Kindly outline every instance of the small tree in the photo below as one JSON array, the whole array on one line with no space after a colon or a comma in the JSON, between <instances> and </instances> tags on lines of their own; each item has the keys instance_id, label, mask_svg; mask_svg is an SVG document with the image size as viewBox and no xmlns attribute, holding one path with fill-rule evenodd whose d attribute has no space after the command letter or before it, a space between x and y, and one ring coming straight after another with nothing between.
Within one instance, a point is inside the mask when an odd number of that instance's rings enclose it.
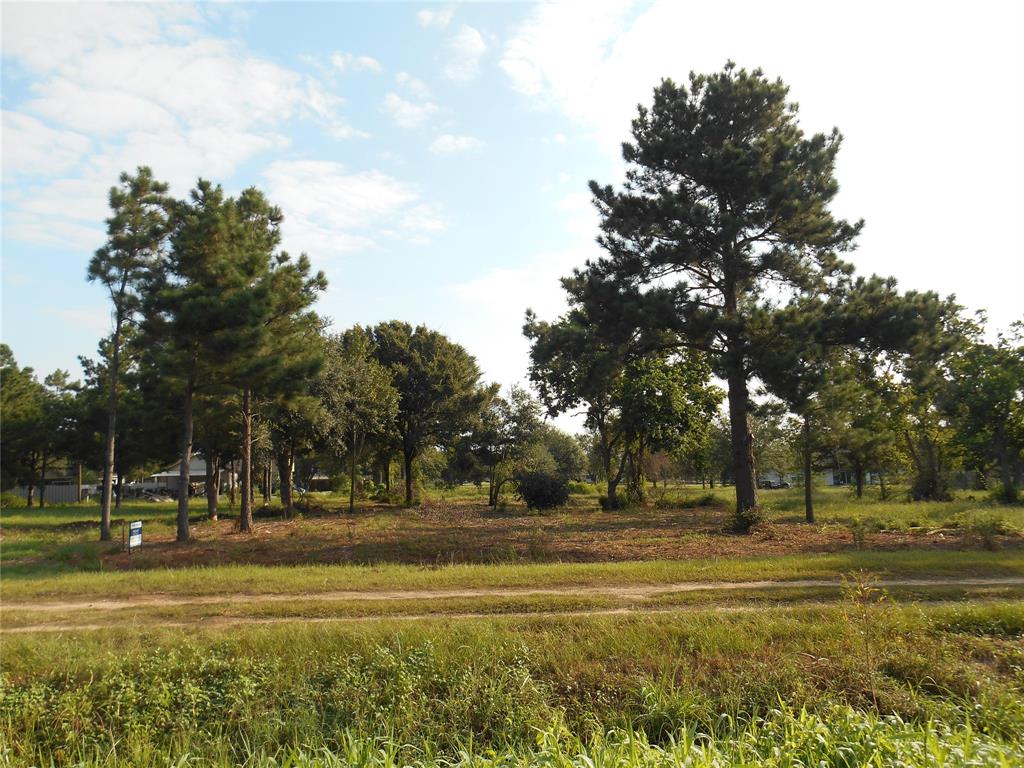
<instances>
[{"instance_id":1,"label":"small tree","mask_svg":"<svg viewBox=\"0 0 1024 768\"><path fill-rule=\"evenodd\" d=\"M951 375L942 400L943 410L952 420L954 427L954 442L973 465L982 469L994 464L1000 477L1000 495L1005 501L1012 502L1018 498L1017 477L1024 450L1024 335L1024 324L1016 323L1011 336L1000 335L995 344L986 343L980 339L980 327L970 342L950 360Z\"/></svg>"},{"instance_id":2,"label":"small tree","mask_svg":"<svg viewBox=\"0 0 1024 768\"><path fill-rule=\"evenodd\" d=\"M486 470L489 482L488 503L493 507L497 505L502 486L513 478L519 468L516 463L523 457L541 424L541 405L525 390L513 385L507 398L494 394L482 411L473 432L467 438L472 452Z\"/></svg>"},{"instance_id":3,"label":"small tree","mask_svg":"<svg viewBox=\"0 0 1024 768\"><path fill-rule=\"evenodd\" d=\"M107 243L95 253L89 264L87 275L89 280L101 283L107 290L113 306L113 331L110 342L110 354L107 411L107 424L103 462L100 539L106 541L111 539L111 498L117 428L118 381L121 371L122 335L126 324L133 321L142 304L141 295L142 286L160 257L168 230L168 185L155 180L150 169L144 166L138 168L135 177L125 172L120 175L120 185L109 190L109 204L113 214L107 219Z\"/></svg>"},{"instance_id":4,"label":"small tree","mask_svg":"<svg viewBox=\"0 0 1024 768\"><path fill-rule=\"evenodd\" d=\"M340 458L347 455L350 477L349 512L354 512L357 464L362 457L368 439L375 435L384 434L393 429L398 410L398 393L394 387L389 373L373 356L371 340L367 331L358 325L344 333L327 339L325 361L316 386L322 409L320 429L321 438L333 455Z\"/></svg>"},{"instance_id":5,"label":"small tree","mask_svg":"<svg viewBox=\"0 0 1024 768\"><path fill-rule=\"evenodd\" d=\"M459 436L467 434L488 397L488 391L479 384L480 372L475 360L466 350L438 332L421 325L414 328L407 323L391 321L375 326L371 333L375 358L387 368L398 395L396 430L401 441L405 480L405 504L410 507L413 502L413 463L427 446L451 444Z\"/></svg>"}]
</instances>

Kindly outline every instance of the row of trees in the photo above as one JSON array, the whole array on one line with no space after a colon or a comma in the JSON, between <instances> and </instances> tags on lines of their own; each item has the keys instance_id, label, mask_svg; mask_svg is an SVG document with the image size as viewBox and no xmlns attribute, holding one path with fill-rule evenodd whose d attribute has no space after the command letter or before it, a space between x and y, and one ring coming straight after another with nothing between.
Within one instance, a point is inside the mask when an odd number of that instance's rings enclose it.
<instances>
[{"instance_id":1,"label":"row of trees","mask_svg":"<svg viewBox=\"0 0 1024 768\"><path fill-rule=\"evenodd\" d=\"M148 168L140 168L111 190L107 241L89 263L88 278L106 287L112 306L113 332L101 342L97 359L81 359L85 382L72 384L62 370L39 382L31 369L19 367L10 349L3 347L4 487L19 482L45 499L46 474L59 462L96 467L101 473L101 540L111 538L111 510L119 502L122 482L178 460L178 540L189 539L188 494L191 456L198 449L205 459L208 513L217 517L220 469L229 465L239 479L241 531L251 530L256 485L267 495L275 469L285 510L293 513L293 480L319 465L346 470L351 506L363 474L370 471L390 489L392 461L397 457L405 483L404 502L412 505L418 465L431 465L445 481L489 480L491 504L496 504L502 487L529 469L542 469L567 480L581 478L586 460L576 439L542 422L540 403L517 387L502 398L496 385L483 384L477 363L464 349L433 329L394 321L333 334L312 308L327 282L304 254L295 260L279 249L282 214L254 187L230 198L219 187L201 179L185 201L172 198Z\"/></svg>"},{"instance_id":2,"label":"row of trees","mask_svg":"<svg viewBox=\"0 0 1024 768\"><path fill-rule=\"evenodd\" d=\"M588 472L604 480L608 507L643 500L646 479L662 473L666 457L700 477L728 477L736 486L735 528L746 531L758 518L758 467L767 468L780 441L798 455L805 479L807 519L813 521L813 466L840 459L853 468L859 490L868 471L886 477L909 468L914 498L942 499L953 463L999 479L1006 498L1015 498L1024 443L1024 350L1018 330L992 344L984 340L983 318L969 321L951 296L899 291L892 279L858 277L843 257L854 248L862 223L843 221L829 211L839 187L834 174L840 133L804 135L784 83L729 65L721 73L691 76L688 86L664 80L633 123L633 141L622 148L628 171L622 189L591 183L605 255L563 280L570 310L552 322L527 313L524 331L531 343L530 378L540 397L483 383L474 358L438 332L396 321L333 335L312 308L327 282L304 254L295 260L280 249L282 213L253 187L232 198L204 179L180 201L144 167L111 190L106 242L89 264L88 277L108 290L114 327L95 360L82 360L86 382L76 387L60 372L39 382L4 349L4 478L45 484L47 466L67 455L87 464L102 456L101 538L109 538L114 478L178 457L181 488L187 488L193 448L206 457L210 515L217 515L216 470L227 461L239 466L242 531L252 527L254 482L267 487L275 465L285 506L291 512L291 479L317 455L346 466L351 507L361 467L390 483L392 459L401 462L405 504L412 504L417 466L432 465L446 480L487 480L493 505L507 483L539 467L570 480ZM581 442L544 424L541 416L583 410L587 432ZM188 495L181 493L178 510L178 538L188 539Z\"/></svg>"}]
</instances>

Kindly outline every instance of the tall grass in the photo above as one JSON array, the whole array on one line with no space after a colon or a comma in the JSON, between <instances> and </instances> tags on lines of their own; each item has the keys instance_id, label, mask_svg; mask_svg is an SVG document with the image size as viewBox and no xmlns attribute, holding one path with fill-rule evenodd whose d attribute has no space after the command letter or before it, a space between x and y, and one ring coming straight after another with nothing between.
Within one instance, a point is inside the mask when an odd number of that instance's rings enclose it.
<instances>
[{"instance_id":1,"label":"tall grass","mask_svg":"<svg viewBox=\"0 0 1024 768\"><path fill-rule=\"evenodd\" d=\"M535 744L481 749L469 739L447 754L432 744L415 746L345 730L332 747L304 744L240 754L211 751L204 745L181 742L173 755L157 753L128 739L63 757L67 764L91 768L146 767L161 763L181 768L241 765L247 768L534 768L722 768L726 766L763 766L767 768L883 766L963 768L974 766L1005 768L1024 763L1024 747L1018 740L1004 741L974 730L969 724L954 726L931 722L913 724L896 717L882 717L839 706L822 715L780 705L764 716L737 723L726 718L723 723L683 725L663 743L652 743L642 731L617 729L583 738L555 725L535 732Z\"/></svg>"},{"instance_id":2,"label":"tall grass","mask_svg":"<svg viewBox=\"0 0 1024 768\"><path fill-rule=\"evenodd\" d=\"M4 643L0 711L0 744L13 764L144 765L184 759L183 765L245 763L340 764L359 751L361 765L390 765L379 750L399 762L509 764L572 764L586 756L607 765L664 764L692 759L787 765L860 765L870 749L878 749L883 765L895 755L913 765L934 750L950 752L952 761L1020 755L1024 718L1024 646L1024 612L1018 602L1003 605L922 609L880 606L863 623L832 607L762 615L689 614L685 616L423 622L412 627L387 624L348 629L293 625L238 631L126 631L13 639ZM789 744L812 763L786 762L770 745ZM862 626L871 626L874 651L866 656L859 652Z\"/></svg>"}]
</instances>

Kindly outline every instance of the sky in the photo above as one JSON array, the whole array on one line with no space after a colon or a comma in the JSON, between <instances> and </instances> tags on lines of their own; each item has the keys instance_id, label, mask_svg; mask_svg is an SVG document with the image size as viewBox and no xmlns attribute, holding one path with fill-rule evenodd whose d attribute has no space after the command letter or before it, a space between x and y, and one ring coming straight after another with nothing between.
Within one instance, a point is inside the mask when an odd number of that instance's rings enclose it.
<instances>
[{"instance_id":1,"label":"sky","mask_svg":"<svg viewBox=\"0 0 1024 768\"><path fill-rule=\"evenodd\" d=\"M520 332L526 307L551 320L566 308L558 278L600 254L587 180L619 184L625 170L619 155L636 110L663 76L684 81L690 71L716 72L729 60L787 82L805 132L841 130L845 138L838 162L837 214L867 222L852 260L862 274L895 275L902 288L954 293L969 310L985 309L994 329L1024 317L1024 2L860 2L653 2L427 4L423 3L1 4L2 36L2 306L0 336L22 365L79 372L77 355L94 355L98 340L110 330L109 302L101 287L85 282L87 260L103 242L108 190L123 171L147 164L182 197L202 175L232 193L257 185L284 211L284 248L306 253L331 283L318 308L338 329L392 319L426 324L449 335L477 358L486 379L507 385L525 380L528 347Z\"/></svg>"}]
</instances>

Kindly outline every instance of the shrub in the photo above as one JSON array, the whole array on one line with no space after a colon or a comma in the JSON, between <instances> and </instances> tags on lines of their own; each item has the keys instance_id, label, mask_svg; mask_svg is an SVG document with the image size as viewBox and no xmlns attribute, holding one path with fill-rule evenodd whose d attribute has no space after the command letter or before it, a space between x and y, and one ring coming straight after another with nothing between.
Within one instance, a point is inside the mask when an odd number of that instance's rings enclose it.
<instances>
[{"instance_id":1,"label":"shrub","mask_svg":"<svg viewBox=\"0 0 1024 768\"><path fill-rule=\"evenodd\" d=\"M759 507L755 507L735 512L732 520L731 529L737 533L747 533L755 526L763 520L763 510Z\"/></svg>"},{"instance_id":2,"label":"shrub","mask_svg":"<svg viewBox=\"0 0 1024 768\"><path fill-rule=\"evenodd\" d=\"M992 499L1001 504L1016 504L1020 499L1020 494L1017 488L1012 485L1001 485L993 491L991 495Z\"/></svg>"},{"instance_id":3,"label":"shrub","mask_svg":"<svg viewBox=\"0 0 1024 768\"><path fill-rule=\"evenodd\" d=\"M599 497L599 503L602 509L606 511L622 510L628 508L628 500L625 494L617 492L610 500L608 496L603 495Z\"/></svg>"},{"instance_id":4,"label":"shrub","mask_svg":"<svg viewBox=\"0 0 1024 768\"><path fill-rule=\"evenodd\" d=\"M997 537L1014 533L1014 531L1003 518L993 514L976 514L969 517L961 515L955 522L963 530L965 539L979 543L986 549L993 550L997 548Z\"/></svg>"},{"instance_id":5,"label":"shrub","mask_svg":"<svg viewBox=\"0 0 1024 768\"><path fill-rule=\"evenodd\" d=\"M526 503L529 510L546 510L565 505L569 496L569 487L567 482L557 475L545 472L528 472L520 475L517 479L519 497Z\"/></svg>"},{"instance_id":6,"label":"shrub","mask_svg":"<svg viewBox=\"0 0 1024 768\"><path fill-rule=\"evenodd\" d=\"M595 487L593 484L577 481L573 481L568 484L570 494L579 495L587 495L595 493Z\"/></svg>"},{"instance_id":7,"label":"shrub","mask_svg":"<svg viewBox=\"0 0 1024 768\"><path fill-rule=\"evenodd\" d=\"M6 508L25 507L27 503L25 499L11 492L5 492L0 495L0 508Z\"/></svg>"}]
</instances>

